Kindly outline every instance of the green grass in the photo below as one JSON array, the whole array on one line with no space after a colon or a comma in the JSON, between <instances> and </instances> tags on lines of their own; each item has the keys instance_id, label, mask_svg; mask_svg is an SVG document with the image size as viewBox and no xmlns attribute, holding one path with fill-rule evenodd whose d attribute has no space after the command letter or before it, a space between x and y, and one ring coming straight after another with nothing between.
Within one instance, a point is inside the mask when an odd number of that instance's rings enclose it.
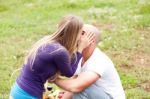
<instances>
[{"instance_id":1,"label":"green grass","mask_svg":"<svg viewBox=\"0 0 150 99\"><path fill-rule=\"evenodd\" d=\"M10 80L12 81L11 84L15 79L18 73L15 74L11 80L10 76L14 70L21 67L26 52L30 48L32 44L44 35L52 33L56 30L56 26L59 21L64 15L71 14L75 14L80 16L84 19L85 23L94 24L102 31L103 35L102 34L103 41L99 44L99 48L100 48L109 55L114 62L119 73L126 93L127 99L150 99L150 55L150 41L150 4L149 0L60 0L8 0L0 0L0 61L0 99L7 99L9 95L10 87Z\"/></svg>"}]
</instances>

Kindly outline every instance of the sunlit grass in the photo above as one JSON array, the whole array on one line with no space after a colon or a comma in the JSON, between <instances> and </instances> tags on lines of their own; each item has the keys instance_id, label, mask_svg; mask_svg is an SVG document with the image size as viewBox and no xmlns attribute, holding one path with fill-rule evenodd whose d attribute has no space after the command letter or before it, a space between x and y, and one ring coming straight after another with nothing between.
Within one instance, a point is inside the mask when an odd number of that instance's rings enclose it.
<instances>
[{"instance_id":1,"label":"sunlit grass","mask_svg":"<svg viewBox=\"0 0 150 99\"><path fill-rule=\"evenodd\" d=\"M53 33L55 30L60 18L65 15L70 14L75 14L81 16L86 23L93 24L97 26L102 32L102 37L103 41L99 44L99 48L100 48L109 55L114 62L120 75L122 83L126 93L128 99L140 99L144 98L148 99L150 96L149 92L141 86L139 86L141 83L150 81L149 77L149 73L150 69L148 69L147 65L150 65L149 60L150 50L148 46L150 46L150 34L149 36L150 28L150 6L149 0L122 0L124 1L116 0L55 0L2 0L0 2L0 65L0 98L2 97L7 99L10 89L10 80L13 82L18 74L18 72L10 79L12 73L15 69L20 68L23 62L25 54L33 43L45 35ZM141 61L144 60L144 63Z\"/></svg>"}]
</instances>

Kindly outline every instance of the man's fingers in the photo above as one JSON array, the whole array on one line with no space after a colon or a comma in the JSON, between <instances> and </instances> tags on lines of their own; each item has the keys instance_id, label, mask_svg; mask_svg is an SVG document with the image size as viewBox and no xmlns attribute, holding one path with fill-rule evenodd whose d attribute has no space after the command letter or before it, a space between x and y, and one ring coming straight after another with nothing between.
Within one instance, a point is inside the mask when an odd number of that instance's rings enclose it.
<instances>
[{"instance_id":1,"label":"man's fingers","mask_svg":"<svg viewBox=\"0 0 150 99\"><path fill-rule=\"evenodd\" d=\"M63 96L65 92L61 91L60 93L59 91L58 99L61 99Z\"/></svg>"},{"instance_id":2,"label":"man's fingers","mask_svg":"<svg viewBox=\"0 0 150 99\"><path fill-rule=\"evenodd\" d=\"M64 94L66 92L61 91L63 92L59 92L59 94Z\"/></svg>"}]
</instances>

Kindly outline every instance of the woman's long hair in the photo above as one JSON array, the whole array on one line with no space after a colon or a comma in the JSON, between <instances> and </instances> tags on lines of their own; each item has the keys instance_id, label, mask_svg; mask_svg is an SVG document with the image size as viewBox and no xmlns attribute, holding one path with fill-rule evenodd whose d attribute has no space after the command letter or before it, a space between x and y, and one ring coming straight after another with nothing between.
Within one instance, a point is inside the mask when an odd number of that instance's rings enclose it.
<instances>
[{"instance_id":1,"label":"woman's long hair","mask_svg":"<svg viewBox=\"0 0 150 99\"><path fill-rule=\"evenodd\" d=\"M25 65L28 62L30 62L31 71L32 69L33 71L32 67L34 63L37 53L39 48L42 47L44 48L45 45L49 43L56 42L56 41L58 42L67 49L70 55L70 58L72 58L77 49L77 45L79 34L82 29L83 25L83 21L77 16L73 15L67 15L69 16L65 16L60 22L58 26L58 28L56 32L51 35L49 35L41 39L34 44L32 48L29 52L25 59ZM57 51L59 51L58 49Z\"/></svg>"}]
</instances>

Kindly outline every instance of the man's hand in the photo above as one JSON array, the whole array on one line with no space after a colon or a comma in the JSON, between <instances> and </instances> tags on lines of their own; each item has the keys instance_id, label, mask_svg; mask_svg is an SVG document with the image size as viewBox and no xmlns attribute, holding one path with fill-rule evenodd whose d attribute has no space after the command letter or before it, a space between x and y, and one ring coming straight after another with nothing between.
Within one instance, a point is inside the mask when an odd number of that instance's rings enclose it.
<instances>
[{"instance_id":1,"label":"man's hand","mask_svg":"<svg viewBox=\"0 0 150 99\"><path fill-rule=\"evenodd\" d=\"M59 92L58 97L58 99L62 99L63 96L65 92L64 91L60 91L62 92Z\"/></svg>"},{"instance_id":2,"label":"man's hand","mask_svg":"<svg viewBox=\"0 0 150 99\"><path fill-rule=\"evenodd\" d=\"M64 90L60 92L58 96L58 99L72 99L73 93L66 91L65 92Z\"/></svg>"}]
</instances>

